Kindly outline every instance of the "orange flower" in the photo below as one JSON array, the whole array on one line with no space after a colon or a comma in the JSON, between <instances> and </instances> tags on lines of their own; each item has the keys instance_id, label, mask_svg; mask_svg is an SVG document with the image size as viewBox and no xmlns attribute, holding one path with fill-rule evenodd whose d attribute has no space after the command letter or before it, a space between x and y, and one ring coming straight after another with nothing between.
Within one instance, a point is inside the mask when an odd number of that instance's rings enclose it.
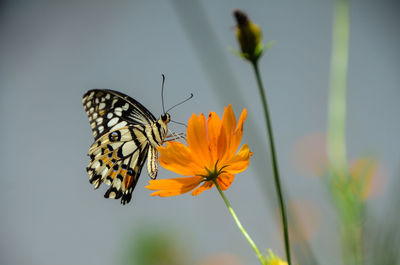
<instances>
[{"instance_id":1,"label":"orange flower","mask_svg":"<svg viewBox=\"0 0 400 265\"><path fill-rule=\"evenodd\" d=\"M237 124L231 105L225 108L222 121L215 112L210 112L206 122L203 114L197 115L193 114L189 120L187 130L187 146L179 142L171 141L166 143L166 147L160 146L158 150L160 154L159 161L163 167L174 172L188 177L157 180L150 180L149 184L146 188L157 191L151 194L153 196L158 195L162 197L179 195L193 190L191 195L197 195L214 186L214 180L218 183L222 190L228 189L234 179L234 175L243 171L248 167L250 156L252 155L247 144L243 145L237 153L242 136L243 130L243 124L247 115L246 109L244 109ZM202 183L201 187L196 187Z\"/></svg>"}]
</instances>

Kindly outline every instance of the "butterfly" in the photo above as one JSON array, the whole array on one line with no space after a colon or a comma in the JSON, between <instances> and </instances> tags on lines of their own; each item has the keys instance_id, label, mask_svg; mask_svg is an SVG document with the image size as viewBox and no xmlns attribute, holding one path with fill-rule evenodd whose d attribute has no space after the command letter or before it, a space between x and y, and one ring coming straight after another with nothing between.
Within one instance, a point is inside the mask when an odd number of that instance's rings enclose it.
<instances>
[{"instance_id":1,"label":"butterfly","mask_svg":"<svg viewBox=\"0 0 400 265\"><path fill-rule=\"evenodd\" d=\"M94 89L88 91L84 94L82 102L91 126L94 138L94 142L90 148L88 154L90 158L90 162L87 168L89 175L89 182L97 189L103 183L110 185L104 196L106 198L121 199L121 204L125 205L130 202L133 191L137 183L143 167L147 158L147 168L148 174L151 179L155 179L158 171L158 158L157 147L163 144L167 136L168 130L167 124L170 122L170 115L164 112L157 121L152 113L137 101L123 93L108 89Z\"/></svg>"}]
</instances>

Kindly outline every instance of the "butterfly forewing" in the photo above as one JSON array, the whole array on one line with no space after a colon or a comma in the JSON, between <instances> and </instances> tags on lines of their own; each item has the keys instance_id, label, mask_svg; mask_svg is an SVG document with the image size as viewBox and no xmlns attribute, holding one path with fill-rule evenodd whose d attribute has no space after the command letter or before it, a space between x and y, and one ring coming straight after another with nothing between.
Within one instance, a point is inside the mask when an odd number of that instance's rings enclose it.
<instances>
[{"instance_id":1,"label":"butterfly forewing","mask_svg":"<svg viewBox=\"0 0 400 265\"><path fill-rule=\"evenodd\" d=\"M91 125L95 141L89 150L90 162L87 168L90 177L89 181L93 184L96 190L103 183L111 186L104 195L107 198L121 199L121 203L125 204L130 201L132 192L138 180L146 158L148 158L148 173L151 178L155 178L157 174L157 153L156 146L161 145L166 133L166 122L157 121L151 113L143 106L135 100L119 92L111 90L105 90L95 89L87 92L83 97L83 104ZM162 131L160 124L165 125L165 129Z\"/></svg>"},{"instance_id":2,"label":"butterfly forewing","mask_svg":"<svg viewBox=\"0 0 400 265\"><path fill-rule=\"evenodd\" d=\"M109 131L123 127L129 124L132 125L136 124L139 125L153 125L156 121L155 117L143 106L140 103L128 96L116 91L105 89L104 90L98 89L93 90L89 90L83 97L83 105L89 119L95 139L99 138L100 136Z\"/></svg>"}]
</instances>

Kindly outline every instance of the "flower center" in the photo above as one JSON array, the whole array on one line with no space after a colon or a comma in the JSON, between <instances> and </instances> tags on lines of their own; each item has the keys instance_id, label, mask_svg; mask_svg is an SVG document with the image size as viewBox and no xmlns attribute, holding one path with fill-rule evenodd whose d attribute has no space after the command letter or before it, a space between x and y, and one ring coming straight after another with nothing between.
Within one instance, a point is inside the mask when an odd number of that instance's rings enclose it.
<instances>
[{"instance_id":1,"label":"flower center","mask_svg":"<svg viewBox=\"0 0 400 265\"><path fill-rule=\"evenodd\" d=\"M226 167L227 167L227 165L223 166L222 167L218 169L218 162L219 162L218 160L215 164L213 169L209 170L206 166L205 169L207 171L207 175L201 175L206 181L215 180L216 180L219 175L223 173L225 173L226 172L222 170Z\"/></svg>"}]
</instances>

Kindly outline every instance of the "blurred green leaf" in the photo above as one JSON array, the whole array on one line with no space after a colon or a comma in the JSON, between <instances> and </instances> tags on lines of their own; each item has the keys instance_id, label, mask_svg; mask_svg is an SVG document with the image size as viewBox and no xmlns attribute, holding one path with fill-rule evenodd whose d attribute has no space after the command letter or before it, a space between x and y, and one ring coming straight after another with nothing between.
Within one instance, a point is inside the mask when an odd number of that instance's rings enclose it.
<instances>
[{"instance_id":1,"label":"blurred green leaf","mask_svg":"<svg viewBox=\"0 0 400 265\"><path fill-rule=\"evenodd\" d=\"M186 249L180 241L176 231L168 227L162 227L155 225L145 225L139 229L134 231L126 243L123 264L128 265L185 265L190 264L187 259L187 253Z\"/></svg>"}]
</instances>

